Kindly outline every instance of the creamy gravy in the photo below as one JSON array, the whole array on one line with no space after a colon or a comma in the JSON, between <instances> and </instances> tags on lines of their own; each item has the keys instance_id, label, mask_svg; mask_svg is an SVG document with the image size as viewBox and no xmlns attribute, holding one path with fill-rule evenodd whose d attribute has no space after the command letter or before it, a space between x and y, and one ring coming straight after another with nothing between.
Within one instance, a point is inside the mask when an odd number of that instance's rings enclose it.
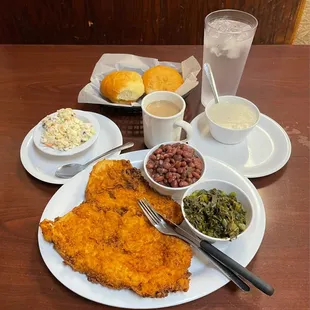
<instances>
[{"instance_id":1,"label":"creamy gravy","mask_svg":"<svg viewBox=\"0 0 310 310\"><path fill-rule=\"evenodd\" d=\"M233 103L221 102L218 104L213 104L208 110L208 115L211 120L215 123L223 127L233 129L245 129L250 127L254 125L258 118L257 113L250 107L246 104L242 103Z\"/></svg>"},{"instance_id":2,"label":"creamy gravy","mask_svg":"<svg viewBox=\"0 0 310 310\"><path fill-rule=\"evenodd\" d=\"M162 117L169 117L175 115L180 112L180 108L174 103L170 101L164 100L158 100L160 101L156 101L152 102L146 106L146 111L151 114L155 116Z\"/></svg>"}]
</instances>

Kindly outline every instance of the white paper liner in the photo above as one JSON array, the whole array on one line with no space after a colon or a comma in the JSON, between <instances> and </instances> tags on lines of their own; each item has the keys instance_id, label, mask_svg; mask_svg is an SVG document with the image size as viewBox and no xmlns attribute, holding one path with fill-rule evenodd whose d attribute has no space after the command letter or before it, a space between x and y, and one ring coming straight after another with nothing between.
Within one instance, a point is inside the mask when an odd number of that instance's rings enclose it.
<instances>
[{"instance_id":1,"label":"white paper liner","mask_svg":"<svg viewBox=\"0 0 310 310\"><path fill-rule=\"evenodd\" d=\"M110 102L108 99L103 97L100 92L100 84L104 77L111 72L114 71L124 70L135 71L142 75L145 71L151 67L159 65L166 65L174 68L182 74L184 81L184 83L175 91L182 96L186 94L191 90L198 85L197 76L201 69L200 65L194 56L192 56L180 63L163 61L158 61L158 59L138 56L129 54L103 54L96 64L91 76L90 81L80 92L78 96L78 103L85 103L98 104L123 107L137 107L141 106L142 97L136 102L131 103L131 105L127 104L115 103Z\"/></svg>"}]
</instances>

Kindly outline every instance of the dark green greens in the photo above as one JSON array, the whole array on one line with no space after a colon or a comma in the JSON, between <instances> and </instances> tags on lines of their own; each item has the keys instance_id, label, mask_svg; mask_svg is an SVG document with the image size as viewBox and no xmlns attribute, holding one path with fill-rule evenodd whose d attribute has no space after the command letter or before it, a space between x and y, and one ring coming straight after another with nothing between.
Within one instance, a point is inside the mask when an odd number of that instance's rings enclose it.
<instances>
[{"instance_id":1,"label":"dark green greens","mask_svg":"<svg viewBox=\"0 0 310 310\"><path fill-rule=\"evenodd\" d=\"M246 217L245 219L246 212L240 202L238 201L234 192L229 194L217 189L210 190L199 190L192 193L191 195L184 198L184 209L186 217L193 226L202 233L211 237L220 238L228 238L233 239L246 229Z\"/></svg>"}]
</instances>

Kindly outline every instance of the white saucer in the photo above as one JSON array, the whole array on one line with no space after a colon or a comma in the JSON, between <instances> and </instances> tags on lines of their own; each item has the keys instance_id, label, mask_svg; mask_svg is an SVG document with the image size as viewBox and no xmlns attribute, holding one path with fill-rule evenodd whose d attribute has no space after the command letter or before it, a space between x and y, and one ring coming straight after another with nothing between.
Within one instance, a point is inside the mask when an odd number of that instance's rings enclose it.
<instances>
[{"instance_id":1,"label":"white saucer","mask_svg":"<svg viewBox=\"0 0 310 310\"><path fill-rule=\"evenodd\" d=\"M57 184L64 184L71 179L63 179L57 178L54 174L57 168L62 165L72 163L78 163L83 164L88 161L106 151L122 144L123 140L120 130L116 124L106 117L96 113L88 112L100 123L100 133L95 143L86 150L77 154L70 156L54 156L46 154L41 151L34 145L33 136L34 128L26 135L21 146L20 153L21 161L24 167L31 175L40 180L48 183Z\"/></svg>"},{"instance_id":2,"label":"white saucer","mask_svg":"<svg viewBox=\"0 0 310 310\"><path fill-rule=\"evenodd\" d=\"M82 144L66 151L62 151L48 147L41 143L41 138L44 131L42 124L42 120L35 126L33 135L33 139L34 143L38 149L47 154L55 156L71 156L75 154L79 153L89 148L97 139L99 135L100 131L100 126L95 116L92 115L92 113L74 109L73 111L75 112L77 118L84 122L91 123L95 131L95 133L89 140ZM57 112L50 114L51 117L57 114Z\"/></svg>"},{"instance_id":3,"label":"white saucer","mask_svg":"<svg viewBox=\"0 0 310 310\"><path fill-rule=\"evenodd\" d=\"M189 143L205 155L212 156L225 162L236 168L240 173L249 178L255 178L269 175L279 170L286 164L290 157L291 153L291 143L287 134L280 125L266 115L261 114L261 118L258 124L249 135L244 142L236 145L231 145L221 144L212 137L209 131L207 120L204 112L196 117L191 123L193 130L193 136Z\"/></svg>"}]
</instances>

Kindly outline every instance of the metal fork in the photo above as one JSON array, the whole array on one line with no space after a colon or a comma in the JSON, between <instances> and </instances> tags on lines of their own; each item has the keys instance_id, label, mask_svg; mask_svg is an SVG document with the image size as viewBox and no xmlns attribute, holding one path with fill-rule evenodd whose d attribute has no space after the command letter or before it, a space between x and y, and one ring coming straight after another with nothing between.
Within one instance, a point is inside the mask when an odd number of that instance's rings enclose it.
<instances>
[{"instance_id":1,"label":"metal fork","mask_svg":"<svg viewBox=\"0 0 310 310\"><path fill-rule=\"evenodd\" d=\"M139 205L148 219L154 227L158 229L162 233L168 235L175 236L183 240L188 243L193 247L201 252L208 257L209 261L225 275L229 279L233 282L242 290L247 292L250 291L250 287L241 279L233 272L209 254L203 251L197 243L199 244L199 239L195 240L195 237L191 235L179 226L174 224L166 222L152 207L145 198L138 201ZM177 227L180 231L179 233L175 231ZM175 227L171 226L175 225Z\"/></svg>"},{"instance_id":2,"label":"metal fork","mask_svg":"<svg viewBox=\"0 0 310 310\"><path fill-rule=\"evenodd\" d=\"M139 204L142 209L147 217L154 227L164 234L176 236L191 244L192 246L199 247L217 267L241 289L249 292L250 288L236 275L239 275L250 282L257 288L269 296L273 295L274 291L273 287L238 263L224 253L219 250L207 241L198 239L189 239L187 233L187 236L180 232L181 227L175 224L170 224L159 214L152 207L145 198L143 200L139 200ZM223 265L227 268L226 272L223 272ZM177 233L175 227L179 229ZM227 270L229 270L229 275L227 275ZM220 262L220 266L216 264ZM197 245L197 240L200 242Z\"/></svg>"}]
</instances>

